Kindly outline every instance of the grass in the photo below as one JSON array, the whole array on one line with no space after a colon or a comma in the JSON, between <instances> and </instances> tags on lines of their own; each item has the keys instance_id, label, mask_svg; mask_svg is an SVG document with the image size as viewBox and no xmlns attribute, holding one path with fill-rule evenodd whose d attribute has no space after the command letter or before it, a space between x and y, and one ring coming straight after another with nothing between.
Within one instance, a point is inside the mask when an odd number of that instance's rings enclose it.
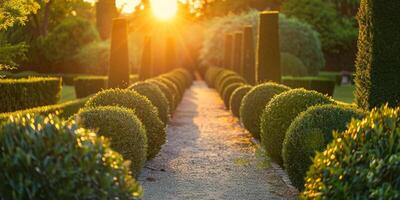
<instances>
[{"instance_id":1,"label":"grass","mask_svg":"<svg viewBox=\"0 0 400 200\"><path fill-rule=\"evenodd\" d=\"M62 87L61 98L59 102L59 103L63 103L64 102L76 99L75 89L74 86L69 86L63 85Z\"/></svg>"},{"instance_id":2,"label":"grass","mask_svg":"<svg viewBox=\"0 0 400 200\"><path fill-rule=\"evenodd\" d=\"M354 85L345 85L343 86L337 86L335 87L334 96L333 94L334 99L348 103L353 103L354 101L354 94L353 94L355 87Z\"/></svg>"}]
</instances>

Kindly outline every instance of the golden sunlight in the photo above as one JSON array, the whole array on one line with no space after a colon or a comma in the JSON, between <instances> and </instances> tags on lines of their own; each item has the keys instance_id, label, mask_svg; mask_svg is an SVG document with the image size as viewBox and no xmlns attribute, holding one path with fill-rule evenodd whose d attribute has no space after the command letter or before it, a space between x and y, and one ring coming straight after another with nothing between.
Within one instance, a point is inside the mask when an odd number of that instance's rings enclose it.
<instances>
[{"instance_id":1,"label":"golden sunlight","mask_svg":"<svg viewBox=\"0 0 400 200\"><path fill-rule=\"evenodd\" d=\"M151 5L154 16L162 20L168 20L172 18L176 15L177 11L177 0L151 0Z\"/></svg>"}]
</instances>

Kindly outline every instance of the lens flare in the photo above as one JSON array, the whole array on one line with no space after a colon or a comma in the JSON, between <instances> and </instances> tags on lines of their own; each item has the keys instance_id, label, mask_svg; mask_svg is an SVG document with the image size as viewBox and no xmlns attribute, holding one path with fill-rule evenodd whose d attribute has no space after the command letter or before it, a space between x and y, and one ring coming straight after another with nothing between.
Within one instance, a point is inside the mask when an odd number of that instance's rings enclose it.
<instances>
[{"instance_id":1,"label":"lens flare","mask_svg":"<svg viewBox=\"0 0 400 200\"><path fill-rule=\"evenodd\" d=\"M151 0L151 5L154 16L162 20L168 20L172 18L176 15L177 11L177 0Z\"/></svg>"}]
</instances>

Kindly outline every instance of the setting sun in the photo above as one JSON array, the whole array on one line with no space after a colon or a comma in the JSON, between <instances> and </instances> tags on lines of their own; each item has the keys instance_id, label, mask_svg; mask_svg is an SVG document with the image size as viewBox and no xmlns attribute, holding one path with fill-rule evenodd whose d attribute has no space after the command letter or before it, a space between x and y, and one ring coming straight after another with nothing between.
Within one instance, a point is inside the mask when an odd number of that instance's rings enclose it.
<instances>
[{"instance_id":1,"label":"setting sun","mask_svg":"<svg viewBox=\"0 0 400 200\"><path fill-rule=\"evenodd\" d=\"M172 18L176 15L177 11L177 0L151 0L151 4L153 13L156 17L162 20L167 20Z\"/></svg>"}]
</instances>

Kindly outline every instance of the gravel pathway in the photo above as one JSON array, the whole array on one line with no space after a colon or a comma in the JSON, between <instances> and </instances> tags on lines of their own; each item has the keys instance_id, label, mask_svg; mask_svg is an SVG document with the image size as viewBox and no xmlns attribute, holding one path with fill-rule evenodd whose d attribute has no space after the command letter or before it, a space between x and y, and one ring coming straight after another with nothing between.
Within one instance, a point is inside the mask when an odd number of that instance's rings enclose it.
<instances>
[{"instance_id":1,"label":"gravel pathway","mask_svg":"<svg viewBox=\"0 0 400 200\"><path fill-rule=\"evenodd\" d=\"M280 168L263 157L263 154L251 140L250 136L244 129L240 127L236 119L232 117L230 113L224 109L223 103L216 91L207 87L204 82L197 81L185 94L183 101L177 110L168 128L168 140L157 157L153 160L148 162L139 179L145 191L144 200L166 200L175 199L179 200L194 199L206 200L217 199L242 200L265 199L296 199L297 192L293 187L288 185L287 178Z\"/></svg>"}]
</instances>

